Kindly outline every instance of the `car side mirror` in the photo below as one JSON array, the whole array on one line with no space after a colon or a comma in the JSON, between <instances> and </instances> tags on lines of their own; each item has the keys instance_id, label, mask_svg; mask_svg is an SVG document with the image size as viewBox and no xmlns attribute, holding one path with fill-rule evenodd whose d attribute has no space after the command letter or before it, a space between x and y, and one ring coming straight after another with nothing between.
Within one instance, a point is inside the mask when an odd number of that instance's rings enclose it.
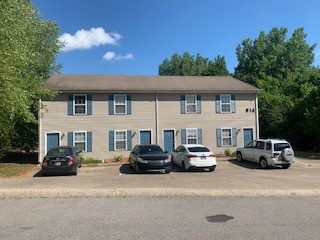
<instances>
[{"instance_id":1,"label":"car side mirror","mask_svg":"<svg viewBox=\"0 0 320 240\"><path fill-rule=\"evenodd\" d=\"M165 151L166 155L168 152L169 151Z\"/></svg>"}]
</instances>

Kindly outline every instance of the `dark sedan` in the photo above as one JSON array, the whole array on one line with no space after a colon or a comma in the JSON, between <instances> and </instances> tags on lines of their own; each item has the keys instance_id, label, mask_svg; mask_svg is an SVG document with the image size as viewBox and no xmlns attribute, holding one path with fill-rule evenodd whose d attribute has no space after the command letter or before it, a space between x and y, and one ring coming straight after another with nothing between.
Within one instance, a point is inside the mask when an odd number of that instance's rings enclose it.
<instances>
[{"instance_id":1,"label":"dark sedan","mask_svg":"<svg viewBox=\"0 0 320 240\"><path fill-rule=\"evenodd\" d=\"M167 153L163 151L161 147L157 145L136 145L131 152L129 157L129 161L130 167L136 170L137 172L141 171L154 170L158 171L161 170L165 172L166 173L170 173L171 171L171 160Z\"/></svg>"},{"instance_id":2,"label":"dark sedan","mask_svg":"<svg viewBox=\"0 0 320 240\"><path fill-rule=\"evenodd\" d=\"M81 150L80 152L77 148L70 146L66 146L62 147L57 147L50 149L46 156L44 158L42 164L42 175L59 174L70 174L77 175L78 166L79 167L81 167Z\"/></svg>"}]
</instances>

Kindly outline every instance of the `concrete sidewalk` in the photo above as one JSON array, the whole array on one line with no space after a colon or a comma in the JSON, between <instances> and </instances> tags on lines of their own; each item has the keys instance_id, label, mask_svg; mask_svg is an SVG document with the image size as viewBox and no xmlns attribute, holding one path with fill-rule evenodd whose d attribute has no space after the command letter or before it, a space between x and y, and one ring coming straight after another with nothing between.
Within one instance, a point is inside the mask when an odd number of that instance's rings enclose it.
<instances>
[{"instance_id":1,"label":"concrete sidewalk","mask_svg":"<svg viewBox=\"0 0 320 240\"><path fill-rule=\"evenodd\" d=\"M218 161L217 167L214 172L199 171L182 171L177 165L170 174L155 173L137 174L129 168L128 164L123 164L111 166L89 167L84 167L79 170L78 176L62 176L42 177L39 171L34 172L23 178L13 179L0 179L0 198L35 197L35 198L52 197L125 197L131 196L136 197L144 196L171 197L200 196L210 197L215 196L219 197L228 196L243 197L302 196L320 196L320 161L311 160L297 159L295 163L287 170L279 168L263 170L256 164L248 162L240 163L234 160L226 160Z\"/></svg>"}]
</instances>

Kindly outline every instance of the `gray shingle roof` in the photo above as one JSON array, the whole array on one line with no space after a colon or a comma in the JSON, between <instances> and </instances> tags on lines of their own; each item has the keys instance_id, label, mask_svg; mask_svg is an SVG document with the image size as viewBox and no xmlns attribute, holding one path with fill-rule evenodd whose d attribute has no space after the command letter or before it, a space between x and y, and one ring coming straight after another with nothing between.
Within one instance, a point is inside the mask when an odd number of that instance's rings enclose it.
<instances>
[{"instance_id":1,"label":"gray shingle roof","mask_svg":"<svg viewBox=\"0 0 320 240\"><path fill-rule=\"evenodd\" d=\"M159 76L143 76L109 75L83 75L55 74L45 81L45 85L52 90L58 90L64 92L143 92L176 92L193 93L197 92L210 93L257 93L259 89L230 76Z\"/></svg>"}]
</instances>

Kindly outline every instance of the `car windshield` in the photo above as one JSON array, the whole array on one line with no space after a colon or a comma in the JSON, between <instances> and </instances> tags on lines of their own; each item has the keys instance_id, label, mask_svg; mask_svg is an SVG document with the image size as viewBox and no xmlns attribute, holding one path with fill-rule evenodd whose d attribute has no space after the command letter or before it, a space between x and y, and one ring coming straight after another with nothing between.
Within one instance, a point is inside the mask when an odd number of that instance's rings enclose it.
<instances>
[{"instance_id":1,"label":"car windshield","mask_svg":"<svg viewBox=\"0 0 320 240\"><path fill-rule=\"evenodd\" d=\"M161 147L154 145L156 146L141 146L139 152L141 154L146 154L150 153L151 154L159 153L163 153L163 149L162 151Z\"/></svg>"},{"instance_id":2,"label":"car windshield","mask_svg":"<svg viewBox=\"0 0 320 240\"><path fill-rule=\"evenodd\" d=\"M68 156L72 155L72 149L70 148L58 148L54 149L51 149L48 153L47 155L54 156L59 155Z\"/></svg>"},{"instance_id":3,"label":"car windshield","mask_svg":"<svg viewBox=\"0 0 320 240\"><path fill-rule=\"evenodd\" d=\"M275 143L274 146L274 151L281 151L286 148L291 148L289 144L287 143Z\"/></svg>"},{"instance_id":4,"label":"car windshield","mask_svg":"<svg viewBox=\"0 0 320 240\"><path fill-rule=\"evenodd\" d=\"M204 147L190 147L188 148L189 152L210 152L210 150L208 148Z\"/></svg>"}]
</instances>

